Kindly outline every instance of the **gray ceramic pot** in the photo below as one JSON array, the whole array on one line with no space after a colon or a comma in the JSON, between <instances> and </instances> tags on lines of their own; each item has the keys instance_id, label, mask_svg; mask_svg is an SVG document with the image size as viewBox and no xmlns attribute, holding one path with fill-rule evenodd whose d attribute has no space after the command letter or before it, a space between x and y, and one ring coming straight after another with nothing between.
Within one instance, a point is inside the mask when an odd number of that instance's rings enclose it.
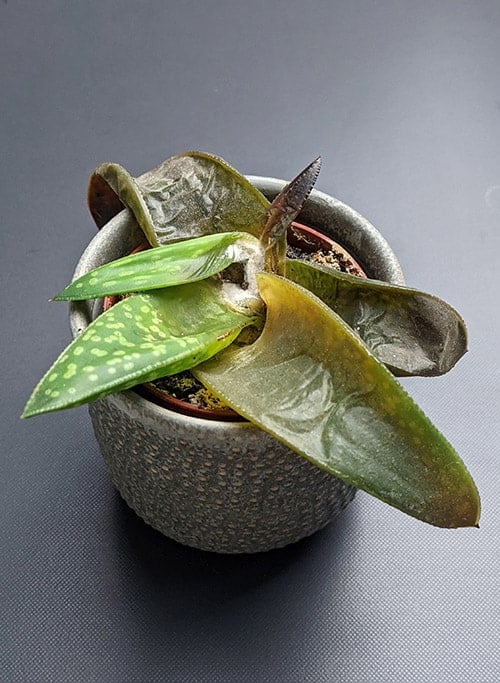
<instances>
[{"instance_id":1,"label":"gray ceramic pot","mask_svg":"<svg viewBox=\"0 0 500 683\"><path fill-rule=\"evenodd\" d=\"M189 417L158 406L129 390L92 403L89 409L96 436L114 485L131 508L149 524L171 538L185 544L206 550L228 553L245 553L263 551L293 543L325 526L353 499L354 489L315 467L248 422L222 422ZM386 241L368 221L346 205L318 191L313 191L298 220L318 229L343 245L358 261L370 277L403 284L403 276L398 261ZM84 253L75 272L75 278L104 263L127 254L143 240L143 235L129 212L125 210L113 218L94 238ZM100 311L101 302L81 302L71 305L70 317L73 336L82 331ZM250 181L271 199L284 185L284 181L251 176Z\"/></svg>"}]
</instances>

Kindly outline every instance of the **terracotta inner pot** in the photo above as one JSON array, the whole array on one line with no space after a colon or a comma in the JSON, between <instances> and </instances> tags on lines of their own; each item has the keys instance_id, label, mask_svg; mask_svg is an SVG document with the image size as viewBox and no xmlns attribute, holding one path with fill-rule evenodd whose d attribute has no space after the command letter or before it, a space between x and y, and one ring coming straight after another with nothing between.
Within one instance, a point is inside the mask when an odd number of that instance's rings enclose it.
<instances>
[{"instance_id":1,"label":"terracotta inner pot","mask_svg":"<svg viewBox=\"0 0 500 683\"><path fill-rule=\"evenodd\" d=\"M146 399L165 408L198 418L222 421L243 422L247 420L229 407L210 408L199 406L171 395L167 391L160 388L151 381L137 386L133 390ZM366 277L364 271L354 258L340 245L327 236L316 230L300 223L294 222L287 231L287 242L289 246L306 254L310 254L321 251L327 253L333 251L339 258L344 266L348 267L350 271L361 277ZM104 312L120 300L120 295L104 297L103 307ZM130 253L134 254L151 247L147 242L143 242Z\"/></svg>"}]
</instances>

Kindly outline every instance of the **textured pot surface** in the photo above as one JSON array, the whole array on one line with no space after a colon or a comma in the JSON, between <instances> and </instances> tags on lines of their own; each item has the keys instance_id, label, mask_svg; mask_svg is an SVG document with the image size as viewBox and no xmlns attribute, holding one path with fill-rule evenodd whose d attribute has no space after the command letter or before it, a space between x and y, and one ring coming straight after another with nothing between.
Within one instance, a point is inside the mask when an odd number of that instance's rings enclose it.
<instances>
[{"instance_id":1,"label":"textured pot surface","mask_svg":"<svg viewBox=\"0 0 500 683\"><path fill-rule=\"evenodd\" d=\"M354 496L354 489L317 468L251 424L243 422L230 423L192 418L153 404L131 390L107 397L90 405L89 409L97 439L113 482L127 503L149 524L175 540L201 549L229 553L263 551L297 541L323 527L345 507ZM400 284L404 282L398 261L387 243L369 222L344 204L320 192L313 191L299 219L326 233L353 253L369 276ZM143 234L127 210L116 216L98 233L82 256L75 272L75 278L108 261L126 255L143 240ZM101 310L101 302L79 302L70 305L70 320L73 335L80 333ZM253 177L249 179L271 199L283 186L284 181Z\"/></svg>"},{"instance_id":2,"label":"textured pot surface","mask_svg":"<svg viewBox=\"0 0 500 683\"><path fill-rule=\"evenodd\" d=\"M318 469L283 446L270 436L247 423L215 423L178 414L147 402L134 392L125 392L91 404L90 409L94 430L113 482L127 503L148 523L174 540L206 550L231 553L263 551L297 541L324 526L348 504L354 495L354 489Z\"/></svg>"}]
</instances>

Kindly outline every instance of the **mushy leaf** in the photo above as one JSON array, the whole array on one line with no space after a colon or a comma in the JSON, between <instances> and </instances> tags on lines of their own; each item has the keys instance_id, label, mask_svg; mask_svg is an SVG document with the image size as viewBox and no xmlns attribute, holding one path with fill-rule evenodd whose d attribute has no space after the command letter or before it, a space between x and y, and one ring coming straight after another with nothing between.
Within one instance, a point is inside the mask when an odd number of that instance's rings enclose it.
<instances>
[{"instance_id":1,"label":"mushy leaf","mask_svg":"<svg viewBox=\"0 0 500 683\"><path fill-rule=\"evenodd\" d=\"M330 268L294 260L287 260L286 276L316 295L342 318L363 340L375 356L396 374L432 376L441 375L449 371L467 350L467 333L463 319L451 306L439 298L414 289L369 279L359 278Z\"/></svg>"},{"instance_id":2,"label":"mushy leaf","mask_svg":"<svg viewBox=\"0 0 500 683\"><path fill-rule=\"evenodd\" d=\"M234 346L194 369L195 376L238 412L319 467L419 519L438 526L453 527L477 525L479 514L479 497L472 479L454 449L417 406L383 364L378 361L360 339L340 317L307 290L285 279L267 273L258 275L260 293L267 306L266 322L262 334L254 344L239 349Z\"/></svg>"},{"instance_id":3,"label":"mushy leaf","mask_svg":"<svg viewBox=\"0 0 500 683\"><path fill-rule=\"evenodd\" d=\"M193 151L171 157L152 170L134 179L120 164L106 163L96 168L90 180L88 195L89 207L98 225L109 219L124 205L132 211L150 244L154 246L211 233L239 231L248 232L258 237L262 229L270 203L245 177L220 158L206 153Z\"/></svg>"}]
</instances>

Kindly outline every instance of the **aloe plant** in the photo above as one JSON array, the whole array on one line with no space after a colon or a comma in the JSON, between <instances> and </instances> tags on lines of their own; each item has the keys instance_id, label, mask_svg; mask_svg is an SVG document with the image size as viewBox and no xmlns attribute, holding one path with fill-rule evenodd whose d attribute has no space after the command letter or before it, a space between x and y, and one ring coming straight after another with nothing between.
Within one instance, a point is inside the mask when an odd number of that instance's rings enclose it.
<instances>
[{"instance_id":1,"label":"aloe plant","mask_svg":"<svg viewBox=\"0 0 500 683\"><path fill-rule=\"evenodd\" d=\"M103 265L68 285L55 300L83 300L123 294L121 301L95 319L62 353L34 390L23 412L25 417L76 406L147 381L190 370L198 380L233 409L320 468L419 519L443 527L477 526L480 505L476 485L456 452L402 388L393 375L439 375L450 370L466 350L467 338L464 322L453 308L434 296L413 289L356 277L317 265L286 259L286 229L298 214L318 175L321 160L312 161L271 203L223 160L197 151L173 157L136 180L117 164L103 164L92 174L89 190L89 206L99 226L124 205L134 214L152 248Z\"/></svg>"}]
</instances>

